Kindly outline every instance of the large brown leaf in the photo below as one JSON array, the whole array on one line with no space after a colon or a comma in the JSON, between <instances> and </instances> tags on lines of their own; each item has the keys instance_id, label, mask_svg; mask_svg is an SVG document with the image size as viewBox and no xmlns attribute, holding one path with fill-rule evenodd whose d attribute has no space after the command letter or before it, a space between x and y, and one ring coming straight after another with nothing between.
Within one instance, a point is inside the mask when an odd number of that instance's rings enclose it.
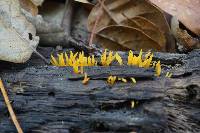
<instances>
[{"instance_id":1,"label":"large brown leaf","mask_svg":"<svg viewBox=\"0 0 200 133\"><path fill-rule=\"evenodd\" d=\"M127 19L121 22L122 25L130 26L134 28L137 28L143 31L144 33L155 41L159 43L158 44L162 47L165 47L166 41L165 37L164 35L156 25L147 19L143 17L139 16L138 16L136 17L135 17L131 19Z\"/></svg>"},{"instance_id":2,"label":"large brown leaf","mask_svg":"<svg viewBox=\"0 0 200 133\"><path fill-rule=\"evenodd\" d=\"M200 35L200 0L149 0L153 3L159 7L166 12L172 15L177 17L186 27L198 35Z\"/></svg>"},{"instance_id":3,"label":"large brown leaf","mask_svg":"<svg viewBox=\"0 0 200 133\"><path fill-rule=\"evenodd\" d=\"M125 50L129 49L138 50L143 49L144 51L148 51L149 49L162 51L162 47L156 42L146 35L141 30L134 28L133 28L126 26L122 26L112 25L114 26L109 26L104 28L97 33L98 34L96 37L96 41L105 48L109 48L111 50Z\"/></svg>"},{"instance_id":4,"label":"large brown leaf","mask_svg":"<svg viewBox=\"0 0 200 133\"><path fill-rule=\"evenodd\" d=\"M149 20L158 26L161 31L167 33L165 32L169 32L169 26L162 12L156 7L144 0L114 0L116 1L110 0L106 0L105 2L105 6L104 10L99 10L100 4L97 4L93 9L90 14L88 18L88 28L90 32L98 15L100 14L101 18L96 29L97 29L97 31L106 26L113 24L113 23L118 24L127 19L127 17L131 19L137 16L141 16L148 19ZM106 7L106 11L105 9Z\"/></svg>"},{"instance_id":5,"label":"large brown leaf","mask_svg":"<svg viewBox=\"0 0 200 133\"><path fill-rule=\"evenodd\" d=\"M120 25L120 27L124 27L123 26L135 29L130 31L135 32L137 33L130 33L135 35L134 38L137 35L142 36L138 38L147 38L154 42L155 46L150 45L154 43L152 43L148 45L142 41L141 40L137 42L136 49L139 47L145 49L150 48L152 49L165 51L166 49L166 38L169 38L170 33L169 26L167 22L163 13L156 7L144 0L133 0L135 1L127 0L106 0L104 4L102 4L103 8L104 9L100 8L100 4L97 4L93 9L90 14L88 18L88 31L92 31L93 28L97 17L101 17L100 18L96 27L96 32L101 31L107 29L105 30L112 29L107 27L107 26L116 25ZM133 44L129 47L121 44L117 41L114 41L111 39L109 39L113 41L108 41L114 46L106 45L109 43L105 43L101 45L108 48L120 50L119 47L125 47L130 49L134 49ZM96 38L98 38L97 43L101 43L102 38L104 43L105 42L105 38L109 38L110 36L105 37L105 33L103 38L99 36ZM124 37L118 35L117 37L121 39L125 38ZM117 30L113 30L113 32L117 32ZM140 41L141 42L140 46L138 46ZM114 42L118 42L115 45ZM123 46L116 46L118 45L122 45ZM126 32L126 30L123 31ZM121 49L124 50L124 48Z\"/></svg>"}]
</instances>

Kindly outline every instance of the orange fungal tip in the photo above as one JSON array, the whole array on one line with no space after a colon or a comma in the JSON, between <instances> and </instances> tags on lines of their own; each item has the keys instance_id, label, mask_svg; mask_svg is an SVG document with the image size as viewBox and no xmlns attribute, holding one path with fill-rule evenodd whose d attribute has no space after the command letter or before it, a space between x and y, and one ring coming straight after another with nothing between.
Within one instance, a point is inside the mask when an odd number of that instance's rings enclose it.
<instances>
[{"instance_id":1,"label":"orange fungal tip","mask_svg":"<svg viewBox=\"0 0 200 133\"><path fill-rule=\"evenodd\" d=\"M89 84L88 83L90 79L90 77L89 79L86 72L84 75L84 80L83 78L82 84L87 85L85 84Z\"/></svg>"}]
</instances>

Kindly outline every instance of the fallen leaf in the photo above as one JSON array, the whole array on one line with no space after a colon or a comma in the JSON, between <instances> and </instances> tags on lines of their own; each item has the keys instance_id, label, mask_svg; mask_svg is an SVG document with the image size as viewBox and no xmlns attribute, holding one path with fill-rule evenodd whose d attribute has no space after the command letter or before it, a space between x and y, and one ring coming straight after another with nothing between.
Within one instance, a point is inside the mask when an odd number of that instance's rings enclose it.
<instances>
[{"instance_id":1,"label":"fallen leaf","mask_svg":"<svg viewBox=\"0 0 200 133\"><path fill-rule=\"evenodd\" d=\"M8 61L16 63L23 63L27 61L30 57L33 52L32 48L36 48L39 42L39 38L40 37L36 36L36 31L34 27L30 22L26 20L26 18L22 15L19 2L18 0L8 0L4 1L0 1L0 12L3 12L3 14L0 14L0 40L0 60Z\"/></svg>"},{"instance_id":2,"label":"fallen leaf","mask_svg":"<svg viewBox=\"0 0 200 133\"><path fill-rule=\"evenodd\" d=\"M191 50L196 48L200 48L200 40L197 39L193 37L189 34L188 33L187 31L180 28L179 26L179 22L177 18L175 17L173 17L171 21L172 32L176 39L178 43L182 45L186 50Z\"/></svg>"},{"instance_id":3,"label":"fallen leaf","mask_svg":"<svg viewBox=\"0 0 200 133\"><path fill-rule=\"evenodd\" d=\"M178 20L179 20L189 29L198 35L200 35L200 8L200 1L198 0L150 0L151 2L159 7L166 12L172 15L172 16L176 16Z\"/></svg>"},{"instance_id":4,"label":"fallen leaf","mask_svg":"<svg viewBox=\"0 0 200 133\"><path fill-rule=\"evenodd\" d=\"M33 1L29 0L19 0L21 7L32 14L34 16L36 16L38 13L38 9L36 5L31 2Z\"/></svg>"},{"instance_id":5,"label":"fallen leaf","mask_svg":"<svg viewBox=\"0 0 200 133\"><path fill-rule=\"evenodd\" d=\"M95 22L95 18L99 15L97 14L102 14L101 17L101 19L97 27L97 31L106 26L113 24L119 24L123 21L127 19L123 14L124 14L129 18L131 19L137 16L141 16L149 20L159 27L160 30L165 33L168 32L169 32L169 26L161 10L144 0L136 0L132 1L128 0L118 0L112 1L106 0L105 3L104 3L107 10L107 12L104 10L98 10L100 6L100 4L97 4L93 9L90 14L88 18L88 28L90 32Z\"/></svg>"},{"instance_id":6,"label":"fallen leaf","mask_svg":"<svg viewBox=\"0 0 200 133\"><path fill-rule=\"evenodd\" d=\"M161 46L156 42L149 37L142 31L138 29L129 27L127 26L120 26L114 25L112 26L108 26L104 28L97 33L96 40L102 47L108 48L111 50L125 50L129 49L138 50L143 49L144 51L148 51L149 49L156 50L162 50Z\"/></svg>"},{"instance_id":7,"label":"fallen leaf","mask_svg":"<svg viewBox=\"0 0 200 133\"><path fill-rule=\"evenodd\" d=\"M122 25L131 26L129 27L137 28L141 30L148 36L155 41L159 43L158 44L162 47L165 48L166 41L165 36L156 25L147 19L143 17L139 16L137 16L131 19L127 19L121 22Z\"/></svg>"},{"instance_id":8,"label":"fallen leaf","mask_svg":"<svg viewBox=\"0 0 200 133\"><path fill-rule=\"evenodd\" d=\"M106 0L104 4L101 3L103 7L100 11L100 4L97 4L92 10L88 18L88 30L91 31L95 23L97 17L100 16L100 18L96 27L96 32L98 35L96 38L96 43L102 46L111 50L119 50L123 51L129 49L139 50L142 49L144 50L153 49L157 51L166 51L167 49L166 42L170 42L170 31L169 26L164 15L162 11L161 11L155 6L149 3L145 0L136 0L132 1L128 0L122 0L124 1L118 0L112 1ZM130 43L123 43L126 42L128 37L130 42L130 35L126 33L120 33L116 30L122 30L121 29L125 32L129 32L132 36L133 40ZM110 28L109 26L113 26L114 25L118 25L117 29ZM118 36L114 37L119 39L117 40L113 38L115 34ZM102 30L104 33L106 30L106 34L101 34ZM113 30L111 31L117 33L112 33L107 30ZM130 30L136 33L130 33ZM127 28L129 30L123 30ZM146 41L142 41L143 38ZM123 37L126 35L127 37ZM132 46L127 45L129 44ZM125 28L122 27L125 26Z\"/></svg>"}]
</instances>

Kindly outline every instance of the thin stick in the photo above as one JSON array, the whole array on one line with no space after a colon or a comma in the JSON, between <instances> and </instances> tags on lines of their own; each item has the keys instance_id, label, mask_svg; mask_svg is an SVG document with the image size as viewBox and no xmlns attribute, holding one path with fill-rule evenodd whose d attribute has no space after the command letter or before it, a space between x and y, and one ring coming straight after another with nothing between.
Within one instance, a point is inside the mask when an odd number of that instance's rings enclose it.
<instances>
[{"instance_id":1,"label":"thin stick","mask_svg":"<svg viewBox=\"0 0 200 133\"><path fill-rule=\"evenodd\" d=\"M16 116L10 103L7 93L5 89L2 81L0 77L0 87L2 94L4 98L4 100L8 109L9 112L12 120L18 132L19 133L23 133L23 132L22 128L21 128Z\"/></svg>"},{"instance_id":2,"label":"thin stick","mask_svg":"<svg viewBox=\"0 0 200 133\"><path fill-rule=\"evenodd\" d=\"M89 46L92 46L94 36L96 32L96 28L99 21L102 15L103 14L99 14L96 19L95 23L92 30L89 42ZM103 8L103 6L102 5L104 4L101 4L102 3L104 3L105 0L99 2L102 2L99 4L101 5L100 6L99 10L102 10Z\"/></svg>"}]
</instances>

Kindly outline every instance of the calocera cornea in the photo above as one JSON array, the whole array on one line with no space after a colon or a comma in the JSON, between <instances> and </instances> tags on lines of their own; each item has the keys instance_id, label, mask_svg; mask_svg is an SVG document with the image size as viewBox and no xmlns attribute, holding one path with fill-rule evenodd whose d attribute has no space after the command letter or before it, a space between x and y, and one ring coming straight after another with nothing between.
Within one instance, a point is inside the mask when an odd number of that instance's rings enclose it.
<instances>
[{"instance_id":1,"label":"calocera cornea","mask_svg":"<svg viewBox=\"0 0 200 133\"><path fill-rule=\"evenodd\" d=\"M57 60L52 54L51 57L51 64L55 66L62 67L66 67L68 66L73 68L73 72L77 74L83 74L84 72L84 67L89 66L87 67L97 66L97 64L100 64L103 66L110 66L115 61L117 61L120 66L123 65L123 60L121 56L117 52L115 53L106 49L105 49L101 56L100 57L100 62L98 63L97 60L94 55L90 56L87 56L83 53L85 52L80 52L72 53L74 52L70 51L69 56L67 53L63 53L57 54ZM160 76L161 74L161 65L160 61L157 62L153 61L153 53L149 52L147 54L143 55L142 49L141 49L138 56L133 54L133 51L130 50L128 54L127 61L127 65L131 66L135 66L145 68L155 68L155 76ZM108 83L110 84L114 84L116 80L116 76L109 76L107 80ZM166 77L171 77L172 74L167 72ZM130 78L135 85L136 82L135 78ZM121 77L121 81L126 83L127 81L126 79L122 78Z\"/></svg>"}]
</instances>

